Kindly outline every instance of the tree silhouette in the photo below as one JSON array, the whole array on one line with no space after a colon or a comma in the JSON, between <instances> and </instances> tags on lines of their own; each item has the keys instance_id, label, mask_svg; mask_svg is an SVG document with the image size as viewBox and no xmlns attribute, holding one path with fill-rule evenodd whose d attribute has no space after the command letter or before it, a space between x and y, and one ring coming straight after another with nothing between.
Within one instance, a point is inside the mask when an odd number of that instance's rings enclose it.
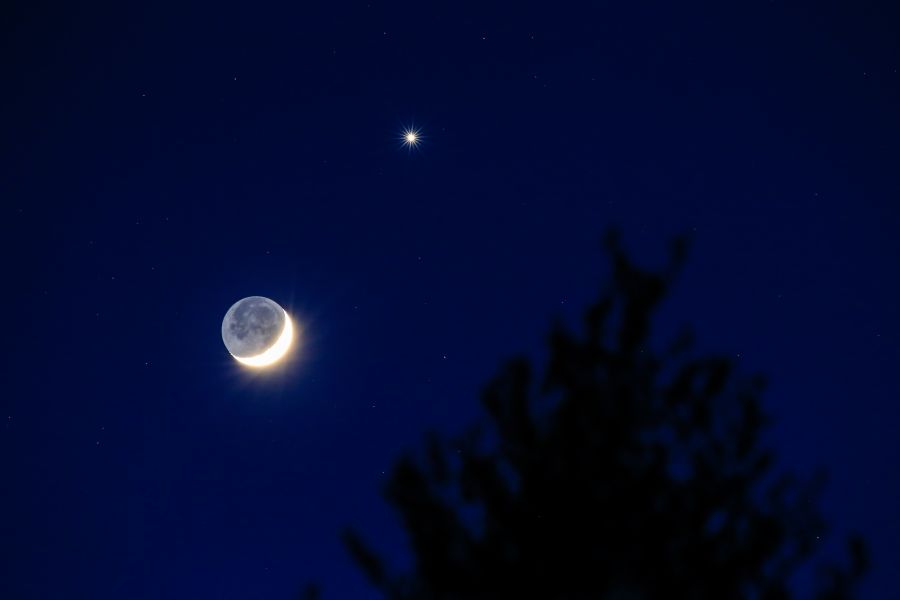
<instances>
[{"instance_id":1,"label":"tree silhouette","mask_svg":"<svg viewBox=\"0 0 900 600\"><path fill-rule=\"evenodd\" d=\"M393 470L385 494L403 517L415 560L409 573L390 573L377 555L350 530L343 537L354 558L385 597L396 600L517 598L634 600L648 598L711 599L794 599L790 578L814 559L824 524L816 507L820 480L801 482L791 475L773 473L773 454L760 446L760 433L767 421L759 405L762 379L737 375L732 360L722 357L692 357L690 335L681 336L664 351L654 352L649 339L651 317L686 257L684 240L674 242L670 265L658 272L643 271L628 260L614 234L606 244L612 267L611 283L585 314L585 331L580 337L557 325L549 337L550 353L542 385L534 385L528 361L514 359L484 391L483 404L489 416L488 425L447 441L431 435L423 460L403 457ZM818 588L810 597L833 600L849 597L866 561L862 541L852 539L847 564L818 565Z\"/></svg>"}]
</instances>

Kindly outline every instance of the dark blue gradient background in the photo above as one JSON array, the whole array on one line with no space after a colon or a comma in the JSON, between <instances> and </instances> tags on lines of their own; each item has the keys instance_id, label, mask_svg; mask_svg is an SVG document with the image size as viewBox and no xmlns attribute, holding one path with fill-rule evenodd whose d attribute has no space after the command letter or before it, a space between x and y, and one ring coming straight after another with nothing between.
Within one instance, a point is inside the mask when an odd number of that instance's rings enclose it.
<instances>
[{"instance_id":1,"label":"dark blue gradient background","mask_svg":"<svg viewBox=\"0 0 900 600\"><path fill-rule=\"evenodd\" d=\"M633 3L384 3L275 4L22 4L4 8L0 41L0 254L4 271L4 383L0 398L0 597L14 599L290 598L307 580L319 581L327 598L372 598L372 592L338 540L341 527L351 524L400 567L408 560L399 523L378 493L398 453L416 447L427 429L452 433L479 416L478 392L503 359L520 352L541 358L544 332L555 317L574 323L606 273L599 240L606 228L617 225L637 261L662 265L670 237L685 232L693 237L691 260L659 318L660 341L683 324L693 324L701 348L739 356L742 370L768 374L767 407L777 421L768 435L785 469L830 474L822 506L833 527L824 552L832 556L846 532L861 531L870 541L874 564L860 595L868 599L900 598L900 383L900 241L900 21L892 5L861 2ZM234 300L258 293L286 306L304 331L300 352L279 372L250 377L229 358L220 338L221 318ZM400 149L397 136L411 122L423 129L421 152Z\"/></svg>"}]
</instances>

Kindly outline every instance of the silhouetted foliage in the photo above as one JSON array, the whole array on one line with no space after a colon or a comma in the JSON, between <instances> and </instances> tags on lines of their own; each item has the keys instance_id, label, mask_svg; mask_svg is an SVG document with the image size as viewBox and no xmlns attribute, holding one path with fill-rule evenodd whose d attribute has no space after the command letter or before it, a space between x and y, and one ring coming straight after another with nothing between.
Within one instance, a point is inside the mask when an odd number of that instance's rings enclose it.
<instances>
[{"instance_id":1,"label":"silhouetted foliage","mask_svg":"<svg viewBox=\"0 0 900 600\"><path fill-rule=\"evenodd\" d=\"M550 356L542 384L535 386L528 361L513 360L482 395L490 425L446 442L431 436L423 461L405 457L396 464L385 493L403 517L415 558L411 573L391 573L354 532L345 533L346 545L375 586L389 599L587 598L772 599L792 598L788 579L813 558L825 526L817 510L818 481L800 483L792 476L772 474L773 457L758 441L766 419L759 406L761 379L736 376L733 361L723 357L691 357L689 336L681 337L664 352L654 352L648 340L652 313L666 293L686 254L683 240L674 244L671 264L660 272L647 272L630 263L613 235L606 242L612 265L612 283L586 314L584 334L578 337L558 325L550 334ZM831 600L848 597L866 562L862 542L852 540L848 565L821 566L821 586L812 597Z\"/></svg>"},{"instance_id":2,"label":"silhouetted foliage","mask_svg":"<svg viewBox=\"0 0 900 600\"><path fill-rule=\"evenodd\" d=\"M318 586L311 583L306 585L302 591L298 594L298 600L319 600L320 596L320 592Z\"/></svg>"}]
</instances>

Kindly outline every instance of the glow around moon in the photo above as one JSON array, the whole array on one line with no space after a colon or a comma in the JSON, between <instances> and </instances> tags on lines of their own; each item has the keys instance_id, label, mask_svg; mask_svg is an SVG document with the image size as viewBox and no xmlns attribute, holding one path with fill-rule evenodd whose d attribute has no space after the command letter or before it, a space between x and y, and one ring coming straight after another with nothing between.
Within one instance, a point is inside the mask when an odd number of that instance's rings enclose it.
<instances>
[{"instance_id":1,"label":"glow around moon","mask_svg":"<svg viewBox=\"0 0 900 600\"><path fill-rule=\"evenodd\" d=\"M262 296L252 296L236 302L227 312L222 324L222 335L223 341L230 354L240 363L249 367L260 368L275 364L285 356L292 345L295 335L293 323L286 311L273 301Z\"/></svg>"}]
</instances>

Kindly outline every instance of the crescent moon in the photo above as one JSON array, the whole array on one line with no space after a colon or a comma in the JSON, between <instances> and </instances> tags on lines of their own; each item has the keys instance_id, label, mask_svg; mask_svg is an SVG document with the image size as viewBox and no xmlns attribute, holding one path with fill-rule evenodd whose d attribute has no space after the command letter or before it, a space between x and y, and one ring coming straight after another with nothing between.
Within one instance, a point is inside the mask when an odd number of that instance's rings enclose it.
<instances>
[{"instance_id":1,"label":"crescent moon","mask_svg":"<svg viewBox=\"0 0 900 600\"><path fill-rule=\"evenodd\" d=\"M279 305L270 299L260 296L251 296L236 302L227 312L222 324L222 338L226 348L233 358L244 365L255 368L260 368L272 365L284 357L292 345L295 334L293 322L287 312Z\"/></svg>"},{"instance_id":2,"label":"crescent moon","mask_svg":"<svg viewBox=\"0 0 900 600\"><path fill-rule=\"evenodd\" d=\"M284 314L285 322L282 332L278 339L273 345L263 352L257 355L248 357L241 357L232 355L238 362L253 367L263 367L271 365L280 360L288 352L293 340L293 325L289 315L285 310Z\"/></svg>"}]
</instances>

